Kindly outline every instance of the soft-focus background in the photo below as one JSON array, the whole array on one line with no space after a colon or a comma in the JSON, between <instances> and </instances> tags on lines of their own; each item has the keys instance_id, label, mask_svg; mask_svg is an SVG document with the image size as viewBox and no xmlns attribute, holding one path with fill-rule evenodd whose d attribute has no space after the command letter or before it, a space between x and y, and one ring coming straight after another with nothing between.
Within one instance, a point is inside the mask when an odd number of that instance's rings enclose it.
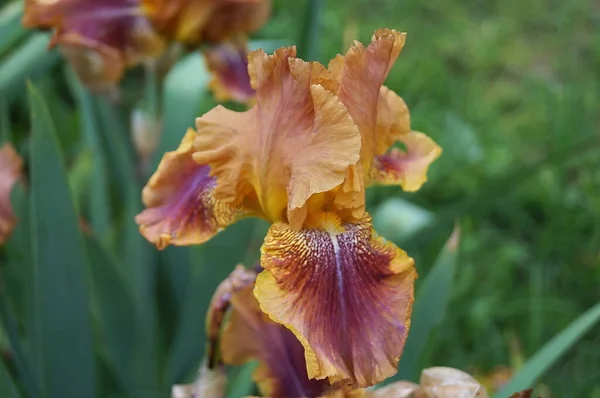
<instances>
[{"instance_id":1,"label":"soft-focus background","mask_svg":"<svg viewBox=\"0 0 600 398\"><path fill-rule=\"evenodd\" d=\"M413 128L427 133L445 149L442 157L431 167L429 181L418 193L406 194L398 188L378 188L369 193L369 207L379 231L415 256L420 276L411 337L400 365L402 377L414 378L422 366L445 365L469 371L488 383L490 394L583 313L600 302L600 5L597 1L513 0L431 0L427 1L373 0L278 1L268 24L254 38L254 44L272 50L278 43L295 44L307 58L324 62L347 49L355 38L366 43L375 29L386 27L408 32L407 43L386 84L403 97L411 110ZM91 267L86 277L94 322L93 344L102 396L126 396L120 386L136 378L133 389L147 397L173 383L190 381L201 358L204 313L213 289L237 262L255 262L265 225L246 221L230 228L205 247L157 252L138 235L132 216L138 209L143 167L131 163L128 127L129 116L106 100L93 98L70 78L58 53L45 51L46 38L18 28L18 4L5 6L0 13L0 99L3 133L9 132L22 155L31 156L28 135L32 128L25 79L29 75L49 107L68 169L69 182L81 215L94 226L97 238L86 238L85 249ZM39 340L53 341L47 333L34 342L28 327L30 297L47 297L43 308L53 319L72 309L70 299L45 290L44 270L32 286L26 279L40 269L23 270L33 250L29 238L36 224L26 205L51 214L37 225L47 236L64 237L59 210L60 195L43 193L43 184L27 199L23 188L16 192L21 223L1 256L3 331L0 336L6 367L27 398L27 380L14 376L37 360L27 361ZM600 397L600 326L575 330L538 360L538 370L551 365L535 383L542 397ZM208 79L200 64L188 59L176 67L177 74L167 80L164 120L166 131L158 152L174 148L192 119L215 104L204 87ZM442 248L455 224L461 229L458 249ZM67 256L78 251L65 244L55 256ZM44 189L53 191L53 177L49 175ZM135 72L125 84L140 84ZM237 380L248 380L248 371L244 368ZM59 362L56 366L68 372L70 364ZM22 353L15 352L15 342L23 343Z\"/></svg>"}]
</instances>

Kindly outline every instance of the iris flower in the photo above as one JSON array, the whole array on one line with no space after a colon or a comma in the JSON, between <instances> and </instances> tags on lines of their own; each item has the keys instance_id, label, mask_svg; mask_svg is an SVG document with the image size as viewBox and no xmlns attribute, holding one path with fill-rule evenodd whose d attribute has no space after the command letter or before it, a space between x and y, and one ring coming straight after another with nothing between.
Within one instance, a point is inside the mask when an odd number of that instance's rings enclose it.
<instances>
[{"instance_id":1,"label":"iris flower","mask_svg":"<svg viewBox=\"0 0 600 398\"><path fill-rule=\"evenodd\" d=\"M53 31L51 46L58 45L61 51L70 62L83 82L92 89L103 90L110 88L121 79L126 68L133 66L160 54L164 47L164 40L154 32L150 22L143 14L138 0L26 0L23 24L27 27L45 28Z\"/></svg>"},{"instance_id":2,"label":"iris flower","mask_svg":"<svg viewBox=\"0 0 600 398\"><path fill-rule=\"evenodd\" d=\"M204 243L229 224L245 217L258 216L272 224L261 248L261 270L253 291L262 311L294 334L303 347L308 378L357 387L373 385L395 373L409 329L416 274L413 259L404 251L377 235L365 210L365 188L374 184L399 185L406 191L416 191L425 181L429 164L440 155L441 149L426 135L411 130L408 110L403 100L383 84L404 44L406 34L384 29L377 31L367 47L356 41L346 55L334 58L327 68L317 62L306 62L298 58L294 47L277 49L272 56L260 50L249 53L249 70L252 86L256 91L256 104L246 112L237 112L218 106L196 120L196 130L188 129L178 149L165 155L141 195L147 208L136 217L141 233L159 248ZM392 148L395 142L403 142L405 149Z\"/></svg>"},{"instance_id":3,"label":"iris flower","mask_svg":"<svg viewBox=\"0 0 600 398\"><path fill-rule=\"evenodd\" d=\"M22 177L23 161L10 143L5 143L0 149L0 244L3 244L9 237L17 221L11 205L11 193L14 186Z\"/></svg>"},{"instance_id":4,"label":"iris flower","mask_svg":"<svg viewBox=\"0 0 600 398\"><path fill-rule=\"evenodd\" d=\"M213 298L207 320L210 347L219 346L209 352L209 361L203 364L198 378L193 384L175 386L173 390L173 398L223 398L226 390L226 380L220 364L241 365L256 360L258 365L253 374L253 379L258 385L261 396L275 398L425 398L454 398L458 397L473 398L488 398L485 389L471 376L459 370L445 367L426 368L421 374L420 385L405 381L396 382L376 390L354 389L343 386L333 386L324 380L312 380L308 378L303 347L291 332L280 324L274 322L262 312L259 305L252 292L256 273L238 266L232 273L218 288ZM225 312L231 307L229 318L225 317Z\"/></svg>"},{"instance_id":5,"label":"iris flower","mask_svg":"<svg viewBox=\"0 0 600 398\"><path fill-rule=\"evenodd\" d=\"M141 0L146 14L151 18L160 33L169 39L179 41L189 47L195 48L202 45L207 64L214 77L211 86L218 101L231 99L241 102L247 102L254 96L247 71L247 35L261 28L270 16L271 0Z\"/></svg>"}]
</instances>

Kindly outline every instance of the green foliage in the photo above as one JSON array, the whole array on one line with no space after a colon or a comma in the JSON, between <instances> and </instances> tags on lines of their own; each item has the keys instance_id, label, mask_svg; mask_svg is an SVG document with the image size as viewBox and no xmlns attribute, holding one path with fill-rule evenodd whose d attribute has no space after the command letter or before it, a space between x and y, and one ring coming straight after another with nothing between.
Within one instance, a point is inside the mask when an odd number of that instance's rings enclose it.
<instances>
[{"instance_id":1,"label":"green foliage","mask_svg":"<svg viewBox=\"0 0 600 398\"><path fill-rule=\"evenodd\" d=\"M508 397L515 391L519 391L527 388L534 384L542 375L584 335L593 327L600 322L600 303L587 311L574 321L570 325L557 335L533 356L503 389L497 394L496 398L504 398Z\"/></svg>"},{"instance_id":2,"label":"green foliage","mask_svg":"<svg viewBox=\"0 0 600 398\"><path fill-rule=\"evenodd\" d=\"M31 188L30 197L32 269L31 282L33 286L33 329L29 330L34 364L42 396L76 397L81 395L93 398L96 392L89 299L86 256L84 242L78 226L78 219L73 199L69 191L66 171L51 117L41 95L34 87L30 85L32 139L31 144Z\"/></svg>"},{"instance_id":3,"label":"green foliage","mask_svg":"<svg viewBox=\"0 0 600 398\"><path fill-rule=\"evenodd\" d=\"M282 44L298 44L300 55L324 61L344 51L350 39L368 41L375 28L388 27L408 32L407 44L386 83L408 102L414 129L428 132L445 150L431 170L428 183L416 194L405 194L394 188L378 188L368 194L368 204L378 231L414 256L420 277L417 283L412 328L396 379L415 379L424 366L453 366L482 376L502 364L516 374L498 398L538 382L541 396L589 397L599 393L598 287L600 283L600 137L598 133L600 39L594 29L600 17L592 2L522 1L512 0L399 2L395 0L342 0L295 2L279 0L274 3L274 16L252 45L270 51ZM20 26L22 2L0 2L0 141L11 141L27 162L27 180L14 189L12 200L19 221L8 243L0 248L0 351L0 397L78 397L146 398L167 396L173 384L191 381L204 354L204 317L214 288L239 262L251 266L258 258L266 223L254 220L241 221L201 247L167 249L159 253L141 237L133 218L142 208L140 191L165 151L173 150L195 118L216 105L206 86L210 79L200 54L185 55L156 88L152 84L140 99L129 91L138 84L140 70L129 73L130 85L124 85L124 106L82 88L57 51L47 49L49 34L29 31ZM163 130L159 146L149 165L143 165L131 140L130 108L152 102L153 88L161 95ZM232 372L228 398L252 393L251 375L255 363ZM444 245L456 221L461 225L460 247L453 251Z\"/></svg>"}]
</instances>

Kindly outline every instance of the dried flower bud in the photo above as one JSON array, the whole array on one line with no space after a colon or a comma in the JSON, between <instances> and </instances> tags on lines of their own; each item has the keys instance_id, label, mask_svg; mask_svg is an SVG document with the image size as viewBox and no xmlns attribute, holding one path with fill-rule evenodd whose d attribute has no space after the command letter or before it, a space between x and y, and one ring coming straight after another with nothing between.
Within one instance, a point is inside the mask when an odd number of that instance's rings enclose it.
<instances>
[{"instance_id":1,"label":"dried flower bud","mask_svg":"<svg viewBox=\"0 0 600 398\"><path fill-rule=\"evenodd\" d=\"M220 367L216 369L209 369L206 360L204 360L198 372L198 377L194 383L186 385L175 385L172 389L172 398L222 398L225 396L227 380L224 370Z\"/></svg>"},{"instance_id":2,"label":"dried flower bud","mask_svg":"<svg viewBox=\"0 0 600 398\"><path fill-rule=\"evenodd\" d=\"M162 128L162 122L151 115L147 111L140 109L134 109L131 114L131 127L132 139L136 150L142 162L146 161L155 151L158 145Z\"/></svg>"},{"instance_id":3,"label":"dried flower bud","mask_svg":"<svg viewBox=\"0 0 600 398\"><path fill-rule=\"evenodd\" d=\"M421 387L424 391L427 398L487 398L488 396L484 388L475 378L468 374L457 369L446 367L434 367L423 370L420 380Z\"/></svg>"}]
</instances>

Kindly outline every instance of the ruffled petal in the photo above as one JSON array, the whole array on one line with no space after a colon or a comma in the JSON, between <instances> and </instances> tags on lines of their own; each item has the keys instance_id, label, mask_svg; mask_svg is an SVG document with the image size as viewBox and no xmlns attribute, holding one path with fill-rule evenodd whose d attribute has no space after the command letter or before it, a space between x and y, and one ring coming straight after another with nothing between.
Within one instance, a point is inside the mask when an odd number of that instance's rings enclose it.
<instances>
[{"instance_id":1,"label":"ruffled petal","mask_svg":"<svg viewBox=\"0 0 600 398\"><path fill-rule=\"evenodd\" d=\"M233 310L221 336L221 351L224 363L234 365L241 365L251 360L259 360L260 364L253 376L264 396L293 398L318 397L330 387L327 381L309 380L307 374L303 347L291 332L281 325L274 323L261 311L252 291L253 286L236 291L231 296L231 303Z\"/></svg>"},{"instance_id":2,"label":"ruffled petal","mask_svg":"<svg viewBox=\"0 0 600 398\"><path fill-rule=\"evenodd\" d=\"M371 180L382 185L399 185L406 191L417 191L427 180L427 172L429 167L441 154L442 150L433 140L424 134L419 132L411 132L400 137L400 141L405 145L406 150L402 150L394 147L389 153L375 158L371 171Z\"/></svg>"},{"instance_id":3,"label":"ruffled petal","mask_svg":"<svg viewBox=\"0 0 600 398\"><path fill-rule=\"evenodd\" d=\"M207 65L214 77L210 84L216 99L221 102L231 100L242 102L249 102L254 96L254 90L250 84L250 78L248 72L248 57L245 44L240 44L227 42L221 44L209 47L204 53Z\"/></svg>"},{"instance_id":4,"label":"ruffled petal","mask_svg":"<svg viewBox=\"0 0 600 398\"><path fill-rule=\"evenodd\" d=\"M122 77L125 67L129 67L156 56L163 51L165 43L154 31L150 23L143 15L138 1L130 0L118 2L110 0L58 0L49 2L40 0L26 0L23 21L25 26L55 30L51 45L59 45L84 83L93 88L99 89L107 87L115 83Z\"/></svg>"},{"instance_id":5,"label":"ruffled petal","mask_svg":"<svg viewBox=\"0 0 600 398\"><path fill-rule=\"evenodd\" d=\"M339 84L337 94L359 128L362 137L361 160L365 173L369 170L373 157L384 153L389 148L389 144L382 150L382 142L390 142L388 137L381 137L377 129L378 111L378 104L383 83L400 52L405 42L405 34L394 30L380 29L374 35L371 44L366 47L357 41L345 56L338 56L330 62L329 69L336 77Z\"/></svg>"},{"instance_id":6,"label":"ruffled petal","mask_svg":"<svg viewBox=\"0 0 600 398\"><path fill-rule=\"evenodd\" d=\"M136 216L136 221L139 225L141 234L160 249L170 245L186 245L199 244L208 240L223 228L248 214L244 209L230 206L214 198L213 192L216 185L215 179L209 175L210 166L198 164L192 159L193 149L192 144L196 136L195 130L189 129L177 150L165 154L156 171L142 192L142 198L147 209Z\"/></svg>"},{"instance_id":7,"label":"ruffled petal","mask_svg":"<svg viewBox=\"0 0 600 398\"><path fill-rule=\"evenodd\" d=\"M17 182L23 178L23 162L21 158L10 143L5 143L0 149L0 244L3 244L9 237L17 221L11 203L11 193L14 186Z\"/></svg>"},{"instance_id":8,"label":"ruffled petal","mask_svg":"<svg viewBox=\"0 0 600 398\"><path fill-rule=\"evenodd\" d=\"M348 168L358 162L361 143L358 130L341 102L321 84L311 84L317 81L327 84L327 72L320 64L308 63L296 58L295 48L283 48L276 51L274 55L268 56L261 50L250 53L249 68L252 84L256 91L256 105L247 112L240 113L217 107L195 121L199 136L194 145L197 151L194 155L196 162L209 164L218 181L215 195L221 200L232 203L239 203L248 195L254 194L269 221L287 221L295 228L300 228L306 216L306 211L302 209L312 195L332 190L344 182Z\"/></svg>"},{"instance_id":9,"label":"ruffled petal","mask_svg":"<svg viewBox=\"0 0 600 398\"><path fill-rule=\"evenodd\" d=\"M375 234L372 230L370 216L365 215L359 223L341 223L337 215L329 213L312 222L315 228L296 231L281 222L272 225L261 250L261 265L266 269L258 276L254 292L264 312L293 331L304 346L309 378L328 378L332 382L348 383L355 387L363 387L375 384L394 374L408 333L414 293L413 289L416 273L413 260L403 251Z\"/></svg>"}]
</instances>

